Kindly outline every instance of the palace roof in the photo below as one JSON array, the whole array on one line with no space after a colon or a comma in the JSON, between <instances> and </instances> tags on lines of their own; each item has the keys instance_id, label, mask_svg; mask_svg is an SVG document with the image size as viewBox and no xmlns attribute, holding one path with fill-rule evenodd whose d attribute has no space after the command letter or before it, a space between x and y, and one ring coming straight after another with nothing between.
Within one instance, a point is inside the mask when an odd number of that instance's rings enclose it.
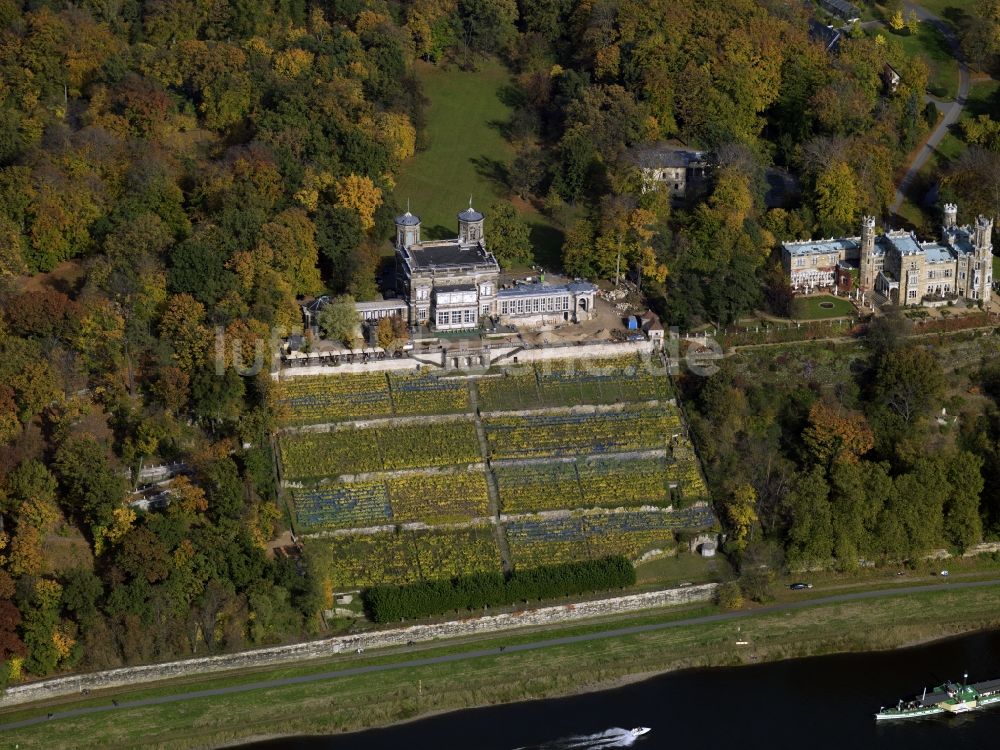
<instances>
[{"instance_id":1,"label":"palace roof","mask_svg":"<svg viewBox=\"0 0 1000 750\"><path fill-rule=\"evenodd\" d=\"M851 238L835 238L815 240L791 241L783 244L784 249L792 256L806 256L851 250L854 251L860 249L860 237Z\"/></svg>"},{"instance_id":2,"label":"palace roof","mask_svg":"<svg viewBox=\"0 0 1000 750\"><path fill-rule=\"evenodd\" d=\"M458 239L426 242L409 246L404 253L414 270L431 270L438 267L445 267L483 265L497 266L495 258L487 252L481 243L471 244L463 244Z\"/></svg>"},{"instance_id":3,"label":"palace roof","mask_svg":"<svg viewBox=\"0 0 1000 750\"><path fill-rule=\"evenodd\" d=\"M596 291L597 287L587 282L576 281L563 285L554 285L540 282L524 283L498 291L498 298L524 297L567 293L588 293Z\"/></svg>"}]
</instances>

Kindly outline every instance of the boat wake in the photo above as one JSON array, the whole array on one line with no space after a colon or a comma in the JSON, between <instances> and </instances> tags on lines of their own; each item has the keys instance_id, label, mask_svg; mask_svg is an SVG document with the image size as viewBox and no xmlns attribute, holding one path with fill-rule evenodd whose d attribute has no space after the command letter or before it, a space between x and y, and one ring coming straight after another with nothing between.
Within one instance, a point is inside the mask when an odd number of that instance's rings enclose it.
<instances>
[{"instance_id":1,"label":"boat wake","mask_svg":"<svg viewBox=\"0 0 1000 750\"><path fill-rule=\"evenodd\" d=\"M586 735L573 735L537 745L522 747L514 750L602 750L606 748L620 748L631 747L636 741L637 737L630 730L616 727L597 733Z\"/></svg>"}]
</instances>

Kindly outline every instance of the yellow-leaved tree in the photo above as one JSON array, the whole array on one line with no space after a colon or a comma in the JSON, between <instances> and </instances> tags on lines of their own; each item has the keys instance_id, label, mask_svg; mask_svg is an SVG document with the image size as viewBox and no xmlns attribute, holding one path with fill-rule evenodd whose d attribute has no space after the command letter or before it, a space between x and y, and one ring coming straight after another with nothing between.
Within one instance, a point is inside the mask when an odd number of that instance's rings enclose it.
<instances>
[{"instance_id":1,"label":"yellow-leaved tree","mask_svg":"<svg viewBox=\"0 0 1000 750\"><path fill-rule=\"evenodd\" d=\"M745 547L751 536L754 528L758 522L757 507L757 492L750 484L741 484L734 489L727 500L725 505L727 518L733 531L733 540L735 545L741 549Z\"/></svg>"},{"instance_id":2,"label":"yellow-leaved tree","mask_svg":"<svg viewBox=\"0 0 1000 750\"><path fill-rule=\"evenodd\" d=\"M337 199L337 204L354 211L358 214L363 228L367 231L374 227L374 218L375 212L382 203L382 191L369 177L351 174L335 183L335 192Z\"/></svg>"}]
</instances>

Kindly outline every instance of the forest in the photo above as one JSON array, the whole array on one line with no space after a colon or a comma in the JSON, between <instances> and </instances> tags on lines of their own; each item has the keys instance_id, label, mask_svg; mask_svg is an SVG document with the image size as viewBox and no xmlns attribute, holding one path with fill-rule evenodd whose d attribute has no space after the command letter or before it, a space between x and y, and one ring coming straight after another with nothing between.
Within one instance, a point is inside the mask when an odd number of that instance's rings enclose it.
<instances>
[{"instance_id":1,"label":"forest","mask_svg":"<svg viewBox=\"0 0 1000 750\"><path fill-rule=\"evenodd\" d=\"M833 569L850 572L867 565L917 566L924 556L939 548L960 554L1000 531L1000 499L997 495L998 388L996 330L912 339L912 324L896 312L874 321L862 343L817 343L804 346L764 349L728 358L717 376L685 379L684 388L692 408L691 423L719 509L728 522L727 548L747 578L743 589L754 598L767 598L773 571ZM772 572L761 577L760 565Z\"/></svg>"},{"instance_id":2,"label":"forest","mask_svg":"<svg viewBox=\"0 0 1000 750\"><path fill-rule=\"evenodd\" d=\"M562 262L569 274L608 279L617 255L672 324L730 320L765 303L779 311L788 298L771 253L778 239L850 229L862 211L879 211L891 198L893 170L927 129L926 68L880 36L853 35L835 57L810 39L804 5L783 0L413 0L113 0L0 0L0 660L2 681L284 642L320 632L328 595L308 561L268 556L267 545L284 528L269 438L276 424L269 378L239 375L231 356L216 357L216 332L250 352L273 331L300 326L299 299L322 292L372 298L401 201L393 190L401 165L426 143L424 100L415 64L470 68L498 59L512 71L514 112L504 131L517 153L505 170L511 200L529 201L565 229ZM948 473L957 464L895 465L887 446L901 415L869 416L871 436L858 424L850 450L857 463L820 447L783 501L761 509L747 529L787 527L801 560L897 552L914 543L898 532L884 551L801 524L789 509L821 504L861 479L927 486L923 473ZM669 137L712 151L717 168L705 192L674 208L661 191L642 192L631 154L636 146ZM141 512L126 503L139 468L151 462L180 462L189 467L166 510ZM943 534L957 545L970 538L969 496L974 485L941 496ZM764 171L773 166L800 176L802 198L792 206L767 207ZM693 396L713 421L737 385L723 377ZM899 89L885 93L878 77L886 61L902 74ZM496 212L511 237L524 237L515 213L504 203ZM971 468L988 449L972 442L956 458ZM914 366L887 353L875 369ZM991 60L993 39L985 38L979 51ZM722 445L712 463L734 459ZM500 259L520 258L516 242Z\"/></svg>"}]
</instances>

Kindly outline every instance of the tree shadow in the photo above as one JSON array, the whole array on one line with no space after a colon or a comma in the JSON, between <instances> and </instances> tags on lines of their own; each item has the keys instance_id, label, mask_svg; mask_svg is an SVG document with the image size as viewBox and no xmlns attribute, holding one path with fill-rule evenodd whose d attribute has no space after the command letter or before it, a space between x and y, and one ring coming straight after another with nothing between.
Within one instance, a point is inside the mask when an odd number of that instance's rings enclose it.
<instances>
[{"instance_id":1,"label":"tree shadow","mask_svg":"<svg viewBox=\"0 0 1000 750\"><path fill-rule=\"evenodd\" d=\"M952 24L955 29L960 29L964 28L966 23L970 17L968 12L962 8L954 6L949 6L944 9L941 14L942 18Z\"/></svg>"},{"instance_id":2,"label":"tree shadow","mask_svg":"<svg viewBox=\"0 0 1000 750\"><path fill-rule=\"evenodd\" d=\"M421 235L422 239L436 240L453 239L457 236L457 218L455 227L447 227L440 224L429 226L425 225L421 227Z\"/></svg>"},{"instance_id":3,"label":"tree shadow","mask_svg":"<svg viewBox=\"0 0 1000 750\"><path fill-rule=\"evenodd\" d=\"M513 132L512 122L509 120L505 121L495 120L490 120L485 124L490 128L496 131L508 142L512 140Z\"/></svg>"},{"instance_id":4,"label":"tree shadow","mask_svg":"<svg viewBox=\"0 0 1000 750\"><path fill-rule=\"evenodd\" d=\"M530 239L534 252L534 256L538 264L547 269L556 270L562 270L562 247L565 237L562 231L550 225L534 222L530 224Z\"/></svg>"},{"instance_id":5,"label":"tree shadow","mask_svg":"<svg viewBox=\"0 0 1000 750\"><path fill-rule=\"evenodd\" d=\"M506 164L500 160L485 156L479 156L475 157L471 157L470 161L473 165L477 174L487 179L503 192L509 190L509 174Z\"/></svg>"},{"instance_id":6,"label":"tree shadow","mask_svg":"<svg viewBox=\"0 0 1000 750\"><path fill-rule=\"evenodd\" d=\"M513 84L504 84L497 91L497 97L502 104L512 109L516 109L525 104L526 100L525 94L520 88Z\"/></svg>"},{"instance_id":7,"label":"tree shadow","mask_svg":"<svg viewBox=\"0 0 1000 750\"><path fill-rule=\"evenodd\" d=\"M984 98L977 98L972 93L967 97L965 106L970 115L976 117L983 114L988 115L994 119L1000 118L1000 86ZM957 137L959 134L955 125L949 127L950 129Z\"/></svg>"}]
</instances>

